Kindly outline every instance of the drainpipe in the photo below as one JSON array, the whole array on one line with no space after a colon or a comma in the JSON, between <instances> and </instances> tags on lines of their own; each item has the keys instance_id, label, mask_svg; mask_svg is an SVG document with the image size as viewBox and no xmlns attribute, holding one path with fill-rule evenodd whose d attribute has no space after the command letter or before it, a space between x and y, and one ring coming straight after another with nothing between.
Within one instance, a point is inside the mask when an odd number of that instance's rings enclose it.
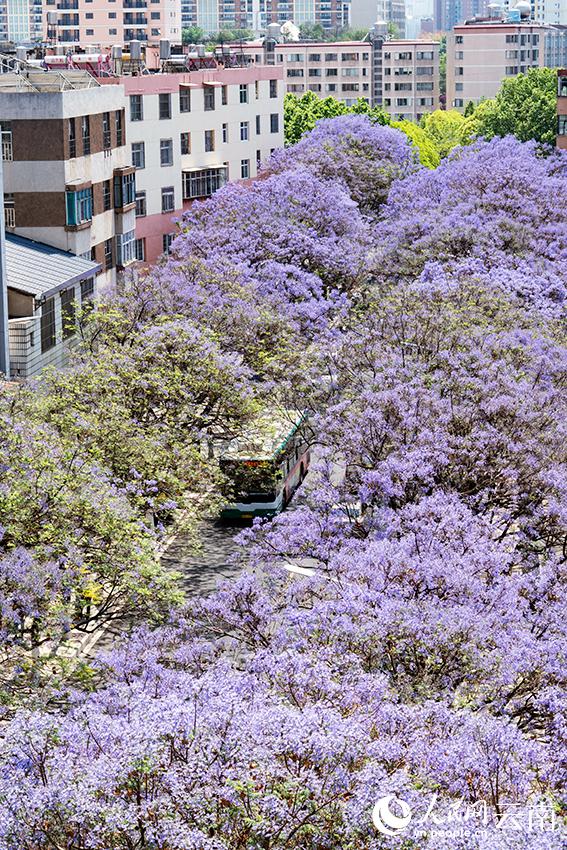
<instances>
[{"instance_id":1,"label":"drainpipe","mask_svg":"<svg viewBox=\"0 0 567 850\"><path fill-rule=\"evenodd\" d=\"M0 373L10 378L9 351L8 324L7 281L5 257L6 257L4 215L3 188L2 159L0 155Z\"/></svg>"}]
</instances>

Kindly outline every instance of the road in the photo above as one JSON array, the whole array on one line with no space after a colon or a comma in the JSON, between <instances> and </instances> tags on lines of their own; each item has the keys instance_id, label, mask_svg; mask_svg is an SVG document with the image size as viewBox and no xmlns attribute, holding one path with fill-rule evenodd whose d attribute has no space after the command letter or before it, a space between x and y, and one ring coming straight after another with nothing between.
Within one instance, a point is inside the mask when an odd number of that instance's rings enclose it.
<instances>
[{"instance_id":1,"label":"road","mask_svg":"<svg viewBox=\"0 0 567 850\"><path fill-rule=\"evenodd\" d=\"M189 538L183 533L176 536L162 557L162 562L166 568L182 573L181 585L186 595L204 595L214 590L219 580L236 576L243 569L242 551L233 538L242 530L242 526L227 526L213 520L202 521L198 533L200 542L199 549L195 551ZM237 552L240 557L236 560Z\"/></svg>"}]
</instances>

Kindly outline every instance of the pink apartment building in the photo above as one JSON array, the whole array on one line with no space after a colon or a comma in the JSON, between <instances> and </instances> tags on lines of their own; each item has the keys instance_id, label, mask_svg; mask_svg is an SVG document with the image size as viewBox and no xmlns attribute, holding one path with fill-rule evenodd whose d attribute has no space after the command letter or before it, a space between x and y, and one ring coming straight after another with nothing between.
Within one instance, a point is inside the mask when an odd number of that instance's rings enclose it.
<instances>
[{"instance_id":1,"label":"pink apartment building","mask_svg":"<svg viewBox=\"0 0 567 850\"><path fill-rule=\"evenodd\" d=\"M123 45L133 40L157 44L160 39L168 39L175 43L181 43L181 5L179 0L103 0L44 0L44 38L53 44L91 46L106 49L116 44Z\"/></svg>"},{"instance_id":2,"label":"pink apartment building","mask_svg":"<svg viewBox=\"0 0 567 850\"><path fill-rule=\"evenodd\" d=\"M206 198L228 181L248 180L256 177L260 163L268 159L273 150L283 146L283 77L281 67L251 66L246 68L216 68L183 73L163 73L100 79L107 85L118 84L123 87L126 100L126 133L136 174L136 256L138 260L151 262L168 250L177 228L176 221L195 200Z\"/></svg>"}]
</instances>

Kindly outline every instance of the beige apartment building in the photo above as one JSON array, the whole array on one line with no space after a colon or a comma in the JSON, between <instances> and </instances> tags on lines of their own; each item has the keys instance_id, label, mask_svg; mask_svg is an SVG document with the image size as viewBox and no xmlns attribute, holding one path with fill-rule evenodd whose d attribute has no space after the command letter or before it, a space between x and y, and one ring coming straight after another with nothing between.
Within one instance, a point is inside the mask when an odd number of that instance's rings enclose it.
<instances>
[{"instance_id":1,"label":"beige apartment building","mask_svg":"<svg viewBox=\"0 0 567 850\"><path fill-rule=\"evenodd\" d=\"M432 41L410 41L406 40L388 41L379 39L372 41L328 42L301 42L272 45L268 51L260 41L256 44L232 45L231 49L242 53L256 64L271 64L282 67L286 92L298 95L311 92L322 98L331 96L351 107L360 97L374 106L382 106L390 114L414 120L439 107L439 43Z\"/></svg>"},{"instance_id":2,"label":"beige apartment building","mask_svg":"<svg viewBox=\"0 0 567 850\"><path fill-rule=\"evenodd\" d=\"M401 40L399 41L385 41L383 48L383 108L395 119L419 122L424 114L439 108L440 89L439 60L439 42L419 40L415 41Z\"/></svg>"},{"instance_id":3,"label":"beige apartment building","mask_svg":"<svg viewBox=\"0 0 567 850\"><path fill-rule=\"evenodd\" d=\"M477 105L481 99L494 97L500 88L502 81L535 67L564 67L567 63L567 30L560 27L535 22L530 20L518 22L503 20L486 19L482 21L471 21L455 27L447 38L447 105L462 111L470 101Z\"/></svg>"}]
</instances>

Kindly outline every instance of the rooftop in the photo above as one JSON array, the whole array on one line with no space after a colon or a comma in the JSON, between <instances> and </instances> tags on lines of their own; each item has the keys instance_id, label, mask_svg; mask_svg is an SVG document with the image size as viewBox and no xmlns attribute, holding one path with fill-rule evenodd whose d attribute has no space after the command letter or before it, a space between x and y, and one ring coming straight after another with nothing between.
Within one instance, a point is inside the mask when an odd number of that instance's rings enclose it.
<instances>
[{"instance_id":1,"label":"rooftop","mask_svg":"<svg viewBox=\"0 0 567 850\"><path fill-rule=\"evenodd\" d=\"M92 88L101 85L88 71L80 70L50 71L24 66L20 69L0 74L0 94L25 91L34 92L58 92ZM0 55L0 66L2 58Z\"/></svg>"},{"instance_id":2,"label":"rooftop","mask_svg":"<svg viewBox=\"0 0 567 850\"><path fill-rule=\"evenodd\" d=\"M101 269L101 265L44 244L6 233L6 262L7 284L9 288L40 299L77 282L93 277Z\"/></svg>"}]
</instances>

